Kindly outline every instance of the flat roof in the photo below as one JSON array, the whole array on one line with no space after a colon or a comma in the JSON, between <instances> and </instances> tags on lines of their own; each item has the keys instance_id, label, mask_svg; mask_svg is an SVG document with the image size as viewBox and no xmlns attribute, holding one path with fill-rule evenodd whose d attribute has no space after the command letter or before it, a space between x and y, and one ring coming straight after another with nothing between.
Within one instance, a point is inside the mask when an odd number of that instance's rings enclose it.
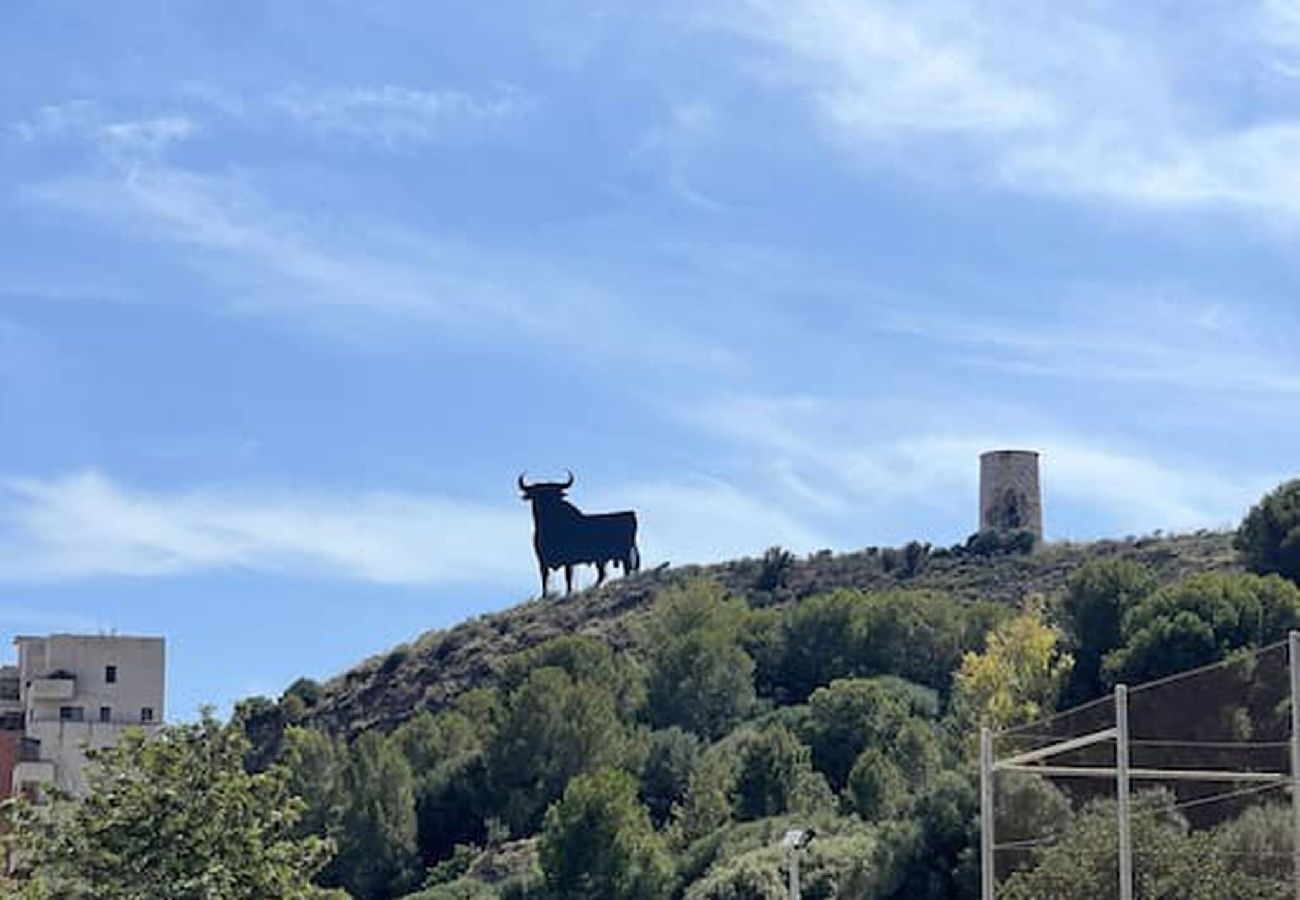
<instances>
[{"instance_id":1,"label":"flat roof","mask_svg":"<svg viewBox=\"0 0 1300 900\"><path fill-rule=\"evenodd\" d=\"M94 634L55 633L46 635L18 635L13 638L13 644L29 641L42 641L56 639L89 640L120 641L165 641L165 637L152 635Z\"/></svg>"}]
</instances>

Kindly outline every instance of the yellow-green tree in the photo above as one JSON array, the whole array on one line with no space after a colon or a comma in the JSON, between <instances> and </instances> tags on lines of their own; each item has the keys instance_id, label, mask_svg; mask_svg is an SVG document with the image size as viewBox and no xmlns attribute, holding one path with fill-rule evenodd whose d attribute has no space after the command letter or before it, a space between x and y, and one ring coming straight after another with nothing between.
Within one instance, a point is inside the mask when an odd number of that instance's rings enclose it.
<instances>
[{"instance_id":1,"label":"yellow-green tree","mask_svg":"<svg viewBox=\"0 0 1300 900\"><path fill-rule=\"evenodd\" d=\"M1064 635L1044 618L1041 601L1031 597L1020 614L1000 623L988 634L985 651L965 653L956 678L956 705L968 724L999 728L1037 719L1053 709L1061 688L1073 665L1073 658L1062 649Z\"/></svg>"}]
</instances>

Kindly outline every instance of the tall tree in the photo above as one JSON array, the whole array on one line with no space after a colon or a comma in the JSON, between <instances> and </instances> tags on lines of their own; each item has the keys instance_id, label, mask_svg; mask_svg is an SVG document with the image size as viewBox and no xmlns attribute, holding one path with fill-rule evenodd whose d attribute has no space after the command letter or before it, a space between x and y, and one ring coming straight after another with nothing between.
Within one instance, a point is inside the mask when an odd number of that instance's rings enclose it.
<instances>
[{"instance_id":1,"label":"tall tree","mask_svg":"<svg viewBox=\"0 0 1300 900\"><path fill-rule=\"evenodd\" d=\"M606 769L575 778L567 787L561 800L549 809L538 849L548 891L557 900L659 900L668 894L673 870L661 838L655 833L647 812L637 800L635 779L623 772Z\"/></svg>"},{"instance_id":2,"label":"tall tree","mask_svg":"<svg viewBox=\"0 0 1300 900\"><path fill-rule=\"evenodd\" d=\"M938 715L938 701L934 691L895 677L881 676L869 679L855 678L837 680L813 693L810 699L807 735L816 768L825 774L833 790L842 789L857 758L870 745L894 745L905 725L914 719L932 720Z\"/></svg>"},{"instance_id":3,"label":"tall tree","mask_svg":"<svg viewBox=\"0 0 1300 900\"><path fill-rule=\"evenodd\" d=\"M1155 574L1149 567L1133 561L1119 558L1106 558L1087 562L1071 577L1060 603L1061 618L1075 661L1063 699L1066 704L1083 703L1100 695L1106 688L1102 672L1103 658L1122 643L1122 623L1125 615L1155 590L1158 583Z\"/></svg>"},{"instance_id":4,"label":"tall tree","mask_svg":"<svg viewBox=\"0 0 1300 900\"><path fill-rule=\"evenodd\" d=\"M754 662L740 644L745 609L739 601L727 598L714 583L701 580L668 592L657 604L650 631L649 652L650 668L648 710L652 724L659 729L677 725L711 740L722 736L747 714L754 703Z\"/></svg>"},{"instance_id":5,"label":"tall tree","mask_svg":"<svg viewBox=\"0 0 1300 900\"><path fill-rule=\"evenodd\" d=\"M739 819L756 819L796 811L809 811L821 805L829 805L832 798L823 778L812 770L809 748L781 724L771 724L758 731L742 734L737 742L737 758L734 787L734 808Z\"/></svg>"},{"instance_id":6,"label":"tall tree","mask_svg":"<svg viewBox=\"0 0 1300 900\"><path fill-rule=\"evenodd\" d=\"M1035 719L1052 710L1074 661L1062 648L1063 634L1045 621L1040 602L1032 599L1020 614L999 624L988 636L986 649L981 653L966 653L956 677L956 701L958 709L967 721L998 728Z\"/></svg>"},{"instance_id":7,"label":"tall tree","mask_svg":"<svg viewBox=\"0 0 1300 900\"><path fill-rule=\"evenodd\" d=\"M591 681L576 680L560 668L546 667L533 670L507 700L506 716L488 749L487 761L489 775L502 815L516 836L526 836L536 829L547 806L561 795L568 781L576 775L605 767L618 767L628 762L633 745L628 730L619 717L616 697L607 686Z\"/></svg>"},{"instance_id":8,"label":"tall tree","mask_svg":"<svg viewBox=\"0 0 1300 900\"><path fill-rule=\"evenodd\" d=\"M700 741L694 734L675 727L650 733L646 758L641 773L641 795L655 824L661 825L668 821L672 808L684 798L700 752Z\"/></svg>"},{"instance_id":9,"label":"tall tree","mask_svg":"<svg viewBox=\"0 0 1300 900\"><path fill-rule=\"evenodd\" d=\"M314 729L292 726L285 730L281 745L280 762L288 772L290 790L304 802L304 810L299 825L300 833L331 837L336 834L341 813L340 754L333 737Z\"/></svg>"},{"instance_id":10,"label":"tall tree","mask_svg":"<svg viewBox=\"0 0 1300 900\"><path fill-rule=\"evenodd\" d=\"M1154 592L1138 603L1123 620L1123 645L1106 657L1103 668L1110 679L1138 683L1222 659L1236 649L1263 645L1284 639L1289 630L1300 626L1300 587L1276 575L1260 576L1246 573L1210 572L1194 574Z\"/></svg>"},{"instance_id":11,"label":"tall tree","mask_svg":"<svg viewBox=\"0 0 1300 900\"><path fill-rule=\"evenodd\" d=\"M434 715L425 709L396 729L391 738L410 765L414 781L418 826L418 843L423 861L429 864L445 857L459 844L481 842L485 836L484 819L489 802L483 756L484 748L483 735L489 732L459 710L453 709Z\"/></svg>"},{"instance_id":12,"label":"tall tree","mask_svg":"<svg viewBox=\"0 0 1300 900\"><path fill-rule=\"evenodd\" d=\"M92 764L87 771L89 794L84 800L55 799L49 807L33 808L18 803L12 839L31 879L22 887L26 897L59 900L303 900L324 896L310 881L329 855L329 843L315 836L301 837L295 831L303 805L291 795L287 770L276 765L253 775L244 770L249 743L237 726L222 725L205 712L198 723L163 727L154 737L130 732L113 747L91 751Z\"/></svg>"},{"instance_id":13,"label":"tall tree","mask_svg":"<svg viewBox=\"0 0 1300 900\"><path fill-rule=\"evenodd\" d=\"M395 743L376 731L368 731L359 736L348 749L346 763L341 772L342 805L339 835L339 852L325 874L328 883L340 885L360 900L373 900L399 893L411 886L416 873L417 827L413 780L410 768Z\"/></svg>"},{"instance_id":14,"label":"tall tree","mask_svg":"<svg viewBox=\"0 0 1300 900\"><path fill-rule=\"evenodd\" d=\"M1300 478L1284 483L1263 497L1247 514L1236 533L1234 544L1241 554L1248 569L1259 574L1276 573L1295 582L1300 582Z\"/></svg>"}]
</instances>

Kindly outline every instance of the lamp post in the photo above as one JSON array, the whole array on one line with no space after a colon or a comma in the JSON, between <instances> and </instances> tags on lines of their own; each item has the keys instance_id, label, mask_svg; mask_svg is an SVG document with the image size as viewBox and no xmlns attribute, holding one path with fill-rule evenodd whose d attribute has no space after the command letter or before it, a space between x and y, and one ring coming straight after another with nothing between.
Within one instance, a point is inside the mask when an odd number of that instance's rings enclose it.
<instances>
[{"instance_id":1,"label":"lamp post","mask_svg":"<svg viewBox=\"0 0 1300 900\"><path fill-rule=\"evenodd\" d=\"M781 846L787 851L789 879L789 900L800 900L800 861L802 853L815 837L815 831L811 829L791 829L786 832L781 841Z\"/></svg>"}]
</instances>

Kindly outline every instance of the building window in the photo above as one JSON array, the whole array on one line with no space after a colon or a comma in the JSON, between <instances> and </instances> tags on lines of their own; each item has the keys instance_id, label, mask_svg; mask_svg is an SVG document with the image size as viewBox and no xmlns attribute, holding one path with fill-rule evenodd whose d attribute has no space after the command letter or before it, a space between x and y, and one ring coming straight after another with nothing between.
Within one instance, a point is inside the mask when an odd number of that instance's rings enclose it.
<instances>
[{"instance_id":1,"label":"building window","mask_svg":"<svg viewBox=\"0 0 1300 900\"><path fill-rule=\"evenodd\" d=\"M111 707L103 706L99 708L99 721L102 723L106 723L111 722Z\"/></svg>"},{"instance_id":2,"label":"building window","mask_svg":"<svg viewBox=\"0 0 1300 900\"><path fill-rule=\"evenodd\" d=\"M142 723L152 723L154 720L154 713L152 707L143 707L141 710L141 714L140 718Z\"/></svg>"},{"instance_id":3,"label":"building window","mask_svg":"<svg viewBox=\"0 0 1300 900\"><path fill-rule=\"evenodd\" d=\"M62 706L60 709L60 720L65 721L80 722L84 721L84 708L79 706Z\"/></svg>"},{"instance_id":4,"label":"building window","mask_svg":"<svg viewBox=\"0 0 1300 900\"><path fill-rule=\"evenodd\" d=\"M105 682L108 684L113 684L117 682L117 667L114 665L107 665L105 668Z\"/></svg>"}]
</instances>

